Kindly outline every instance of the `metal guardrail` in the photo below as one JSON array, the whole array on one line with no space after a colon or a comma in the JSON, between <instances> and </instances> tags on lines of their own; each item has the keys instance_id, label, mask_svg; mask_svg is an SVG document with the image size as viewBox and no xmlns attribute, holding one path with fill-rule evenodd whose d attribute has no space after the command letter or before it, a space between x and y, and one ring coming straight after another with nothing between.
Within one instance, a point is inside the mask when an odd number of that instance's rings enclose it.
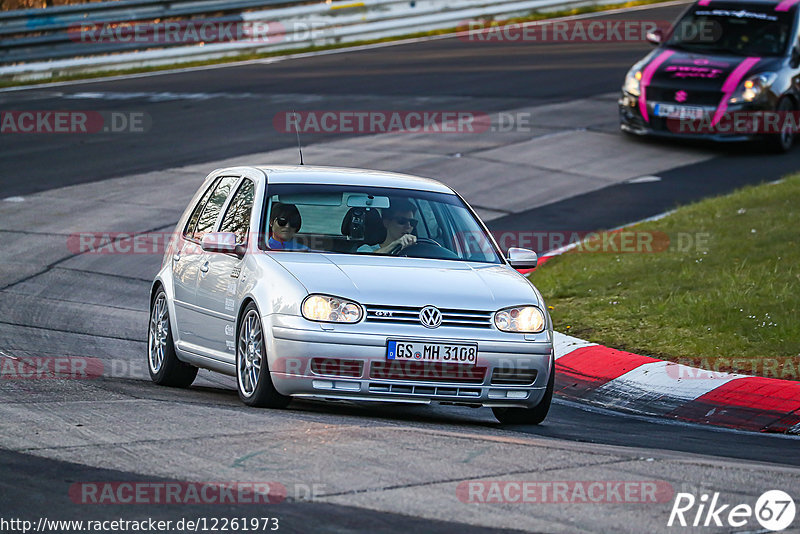
<instances>
[{"instance_id":1,"label":"metal guardrail","mask_svg":"<svg viewBox=\"0 0 800 534\"><path fill-rule=\"evenodd\" d=\"M94 23L150 20L179 17L203 16L210 13L239 12L251 8L295 5L300 4L297 0L236 0L232 1L212 0L119 0L114 1L36 9L0 12L0 35L8 35L33 31L54 31L65 30L77 24L90 22Z\"/></svg>"},{"instance_id":2,"label":"metal guardrail","mask_svg":"<svg viewBox=\"0 0 800 534\"><path fill-rule=\"evenodd\" d=\"M0 13L0 78L25 79L43 78L70 73L120 69L204 60L249 53L258 53L303 47L344 43L454 27L469 20L486 17L504 17L567 6L609 4L619 0L343 0L311 3L294 0L120 0L115 2L106 2ZM164 24L165 19L186 25L268 23L266 32L255 37L223 42L159 42L146 39L126 42L85 39L79 29L94 24L101 28L123 22L144 25L154 31L151 23Z\"/></svg>"}]
</instances>

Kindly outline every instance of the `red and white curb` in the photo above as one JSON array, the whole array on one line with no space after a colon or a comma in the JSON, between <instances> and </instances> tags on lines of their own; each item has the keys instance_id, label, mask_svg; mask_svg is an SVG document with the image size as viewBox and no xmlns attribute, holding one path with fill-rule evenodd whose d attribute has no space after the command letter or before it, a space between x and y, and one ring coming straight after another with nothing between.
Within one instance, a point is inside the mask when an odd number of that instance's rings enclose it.
<instances>
[{"instance_id":1,"label":"red and white curb","mask_svg":"<svg viewBox=\"0 0 800 534\"><path fill-rule=\"evenodd\" d=\"M745 430L800 434L800 382L709 371L610 348L556 332L554 338L556 365L556 392L562 396L601 406L639 414L659 416L689 422L702 423Z\"/></svg>"}]
</instances>

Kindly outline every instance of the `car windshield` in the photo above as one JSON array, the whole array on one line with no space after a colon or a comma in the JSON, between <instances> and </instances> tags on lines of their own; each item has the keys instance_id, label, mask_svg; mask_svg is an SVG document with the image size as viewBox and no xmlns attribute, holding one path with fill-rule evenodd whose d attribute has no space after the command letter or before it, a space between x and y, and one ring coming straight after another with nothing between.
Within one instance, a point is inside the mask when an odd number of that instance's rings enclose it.
<instances>
[{"instance_id":1,"label":"car windshield","mask_svg":"<svg viewBox=\"0 0 800 534\"><path fill-rule=\"evenodd\" d=\"M779 56L784 54L791 34L793 16L793 11L785 12L775 11L774 6L744 6L740 5L725 8L712 4L712 6L698 6L686 14L674 27L671 35L667 42L667 46L699 53L723 53L746 56Z\"/></svg>"},{"instance_id":2,"label":"car windshield","mask_svg":"<svg viewBox=\"0 0 800 534\"><path fill-rule=\"evenodd\" d=\"M365 255L386 255L493 263L503 263L498 251L477 219L458 196L451 194L391 188L300 184L270 184L268 188L263 233L266 237L266 247L272 250L303 251L313 253L339 253Z\"/></svg>"}]
</instances>

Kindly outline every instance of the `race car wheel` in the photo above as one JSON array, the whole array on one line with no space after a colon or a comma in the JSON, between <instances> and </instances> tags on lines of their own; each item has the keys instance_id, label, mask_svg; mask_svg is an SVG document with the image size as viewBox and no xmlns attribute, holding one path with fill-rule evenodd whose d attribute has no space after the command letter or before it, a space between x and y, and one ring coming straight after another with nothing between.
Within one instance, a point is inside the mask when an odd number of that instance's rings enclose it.
<instances>
[{"instance_id":1,"label":"race car wheel","mask_svg":"<svg viewBox=\"0 0 800 534\"><path fill-rule=\"evenodd\" d=\"M198 368L185 363L179 360L176 354L172 335L166 294L161 287L152 302L148 332L148 368L150 376L153 382L160 385L184 388L190 386L196 377Z\"/></svg>"},{"instance_id":2,"label":"race car wheel","mask_svg":"<svg viewBox=\"0 0 800 534\"><path fill-rule=\"evenodd\" d=\"M250 302L244 311L239 327L236 357L236 364L237 388L240 398L246 405L256 407L283 408L289 403L290 397L282 395L275 389L270 376L264 339L262 321L258 310L254 304Z\"/></svg>"},{"instance_id":3,"label":"race car wheel","mask_svg":"<svg viewBox=\"0 0 800 534\"><path fill-rule=\"evenodd\" d=\"M783 125L781 133L769 135L766 141L770 151L776 153L786 153L792 148L795 137L795 133L791 126L791 121L780 120ZM784 114L793 112L795 107L789 98L782 98L778 104L776 111L782 119Z\"/></svg>"},{"instance_id":4,"label":"race car wheel","mask_svg":"<svg viewBox=\"0 0 800 534\"><path fill-rule=\"evenodd\" d=\"M555 370L554 361L552 362L550 376L546 387L545 394L539 404L533 408L518 408L502 407L492 408L494 414L500 423L505 424L518 424L537 425L543 422L547 416L551 405L554 388Z\"/></svg>"}]
</instances>

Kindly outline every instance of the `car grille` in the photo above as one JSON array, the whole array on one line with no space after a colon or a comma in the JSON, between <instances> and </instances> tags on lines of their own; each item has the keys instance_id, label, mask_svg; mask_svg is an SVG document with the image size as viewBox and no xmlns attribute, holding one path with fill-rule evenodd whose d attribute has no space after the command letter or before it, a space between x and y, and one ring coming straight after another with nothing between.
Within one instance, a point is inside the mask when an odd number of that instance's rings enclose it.
<instances>
[{"instance_id":1,"label":"car grille","mask_svg":"<svg viewBox=\"0 0 800 534\"><path fill-rule=\"evenodd\" d=\"M692 105L715 106L719 104L722 97L722 93L718 91L686 90L687 98L684 102L677 102L675 99L675 94L680 89L649 86L646 89L646 97L649 102L659 102L674 103L684 105Z\"/></svg>"},{"instance_id":2,"label":"car grille","mask_svg":"<svg viewBox=\"0 0 800 534\"><path fill-rule=\"evenodd\" d=\"M488 368L469 365L430 362L400 361L394 361L374 361L370 364L369 377L373 379L421 381L432 382L456 382L472 384L482 384Z\"/></svg>"},{"instance_id":3,"label":"car grille","mask_svg":"<svg viewBox=\"0 0 800 534\"><path fill-rule=\"evenodd\" d=\"M493 372L491 380L491 385L531 385L535 382L538 372L534 369L506 369L496 368Z\"/></svg>"},{"instance_id":4,"label":"car grille","mask_svg":"<svg viewBox=\"0 0 800 534\"><path fill-rule=\"evenodd\" d=\"M407 324L420 325L419 314L422 308L416 307L372 305L366 305L366 322L398 324ZM441 327L491 328L493 311L462 310L440 308L442 315Z\"/></svg>"},{"instance_id":5,"label":"car grille","mask_svg":"<svg viewBox=\"0 0 800 534\"><path fill-rule=\"evenodd\" d=\"M438 396L449 397L474 398L479 398L481 393L481 389L458 387L426 386L419 386L403 385L387 383L375 383L371 382L369 385L369 391L373 393L384 393L404 395Z\"/></svg>"}]
</instances>

